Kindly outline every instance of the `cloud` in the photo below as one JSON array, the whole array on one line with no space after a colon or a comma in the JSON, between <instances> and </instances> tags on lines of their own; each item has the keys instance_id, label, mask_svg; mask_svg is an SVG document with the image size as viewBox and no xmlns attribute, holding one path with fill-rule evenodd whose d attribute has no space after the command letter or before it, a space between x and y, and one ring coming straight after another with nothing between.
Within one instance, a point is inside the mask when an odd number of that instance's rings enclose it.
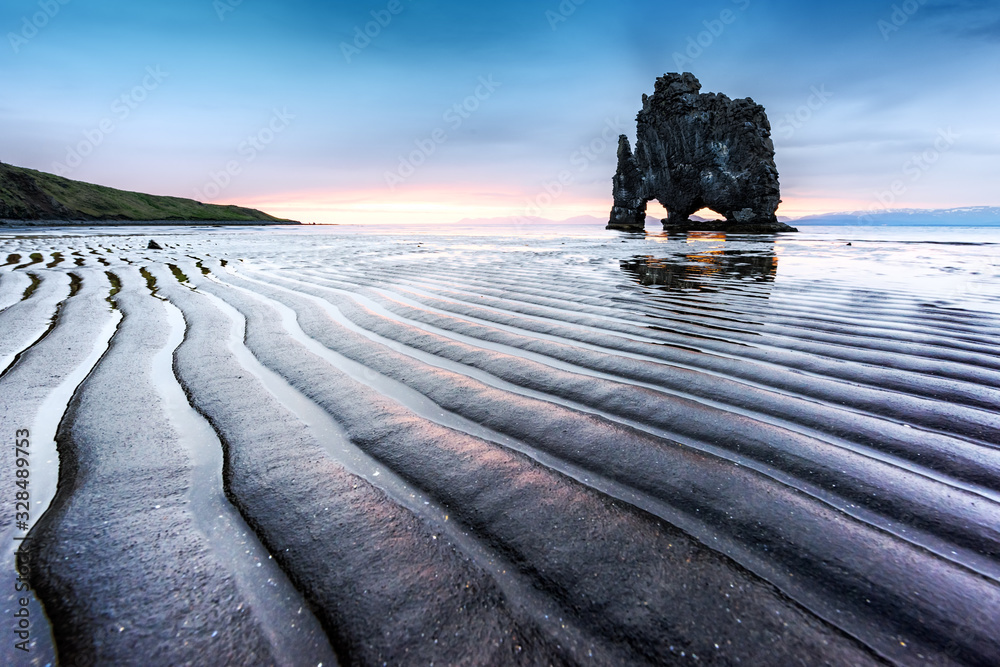
<instances>
[{"instance_id":1,"label":"cloud","mask_svg":"<svg viewBox=\"0 0 1000 667\"><path fill-rule=\"evenodd\" d=\"M991 42L1000 41L1000 8L994 0L936 0L921 8L915 19L932 23L939 32L961 39L963 38L984 39Z\"/></svg>"}]
</instances>

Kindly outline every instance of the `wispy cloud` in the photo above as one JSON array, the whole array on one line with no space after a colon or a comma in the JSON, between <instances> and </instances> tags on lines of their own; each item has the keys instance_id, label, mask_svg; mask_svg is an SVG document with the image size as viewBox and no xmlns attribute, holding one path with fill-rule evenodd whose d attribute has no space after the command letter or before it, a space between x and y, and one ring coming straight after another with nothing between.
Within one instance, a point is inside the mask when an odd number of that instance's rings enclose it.
<instances>
[{"instance_id":1,"label":"wispy cloud","mask_svg":"<svg viewBox=\"0 0 1000 667\"><path fill-rule=\"evenodd\" d=\"M934 0L926 4L915 18L929 24L938 31L957 38L978 38L990 41L1000 41L1000 7L995 0Z\"/></svg>"},{"instance_id":2,"label":"wispy cloud","mask_svg":"<svg viewBox=\"0 0 1000 667\"><path fill-rule=\"evenodd\" d=\"M992 41L1000 41L1000 18L990 23L974 27L967 28L964 33L971 37L980 37Z\"/></svg>"}]
</instances>

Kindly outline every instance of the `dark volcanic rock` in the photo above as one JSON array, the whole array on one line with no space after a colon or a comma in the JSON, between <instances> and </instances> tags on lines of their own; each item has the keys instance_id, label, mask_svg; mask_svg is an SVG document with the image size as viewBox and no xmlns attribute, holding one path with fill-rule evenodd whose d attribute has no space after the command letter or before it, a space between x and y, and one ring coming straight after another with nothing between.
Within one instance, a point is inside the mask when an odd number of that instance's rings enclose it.
<instances>
[{"instance_id":1,"label":"dark volcanic rock","mask_svg":"<svg viewBox=\"0 0 1000 667\"><path fill-rule=\"evenodd\" d=\"M614 206L612 210L610 227L637 228L643 228L646 220L646 206L648 199L643 195L644 189L644 181L632 152L629 140L624 134L619 137L618 156L618 168L613 180Z\"/></svg>"},{"instance_id":2,"label":"dark volcanic rock","mask_svg":"<svg viewBox=\"0 0 1000 667\"><path fill-rule=\"evenodd\" d=\"M732 222L725 220L704 221L694 220L686 220L679 223L673 223L669 218L663 220L665 230L669 233L684 233L695 231L732 233L755 234L761 234L781 232L796 232L800 230L780 221L768 222Z\"/></svg>"},{"instance_id":3,"label":"dark volcanic rock","mask_svg":"<svg viewBox=\"0 0 1000 667\"><path fill-rule=\"evenodd\" d=\"M163 248L154 240L150 240L147 246L148 251L149 250L162 250Z\"/></svg>"},{"instance_id":4,"label":"dark volcanic rock","mask_svg":"<svg viewBox=\"0 0 1000 667\"><path fill-rule=\"evenodd\" d=\"M701 84L691 73L666 75L657 79L653 96L643 95L643 108L637 116L637 141L634 154L625 135L619 138L618 169L613 182L614 205L609 224L610 229L643 229L647 202L656 199L669 211L663 226L681 231L703 227L705 223L693 223L688 217L702 208L708 208L725 217L725 221L713 224L713 230L754 232L795 231L775 218L775 212L781 200L770 126L764 109L750 98L733 100L722 94L700 94Z\"/></svg>"}]
</instances>

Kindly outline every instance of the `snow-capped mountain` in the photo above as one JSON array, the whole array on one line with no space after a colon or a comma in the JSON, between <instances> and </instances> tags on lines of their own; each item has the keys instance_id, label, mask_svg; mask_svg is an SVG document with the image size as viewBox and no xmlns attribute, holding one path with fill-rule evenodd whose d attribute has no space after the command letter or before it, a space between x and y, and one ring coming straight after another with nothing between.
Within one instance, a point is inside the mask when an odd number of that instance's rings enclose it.
<instances>
[{"instance_id":1,"label":"snow-capped mountain","mask_svg":"<svg viewBox=\"0 0 1000 667\"><path fill-rule=\"evenodd\" d=\"M833 213L793 219L779 218L785 221L790 221L804 225L857 225L920 226L1000 226L1000 207L977 206L945 209L886 209L874 211L861 211Z\"/></svg>"}]
</instances>

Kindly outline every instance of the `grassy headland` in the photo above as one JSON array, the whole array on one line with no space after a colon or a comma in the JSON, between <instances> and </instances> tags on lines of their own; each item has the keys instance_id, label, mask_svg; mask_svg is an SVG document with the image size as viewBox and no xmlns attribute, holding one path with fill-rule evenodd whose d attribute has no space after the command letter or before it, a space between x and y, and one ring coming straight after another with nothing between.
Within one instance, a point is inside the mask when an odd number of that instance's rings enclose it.
<instances>
[{"instance_id":1,"label":"grassy headland","mask_svg":"<svg viewBox=\"0 0 1000 667\"><path fill-rule=\"evenodd\" d=\"M133 222L168 221L214 222L236 224L256 223L269 224L299 224L293 221L280 219L258 210L230 205L214 205L177 197L158 196L126 191L72 180L43 172L0 163L0 220L15 221Z\"/></svg>"}]
</instances>

